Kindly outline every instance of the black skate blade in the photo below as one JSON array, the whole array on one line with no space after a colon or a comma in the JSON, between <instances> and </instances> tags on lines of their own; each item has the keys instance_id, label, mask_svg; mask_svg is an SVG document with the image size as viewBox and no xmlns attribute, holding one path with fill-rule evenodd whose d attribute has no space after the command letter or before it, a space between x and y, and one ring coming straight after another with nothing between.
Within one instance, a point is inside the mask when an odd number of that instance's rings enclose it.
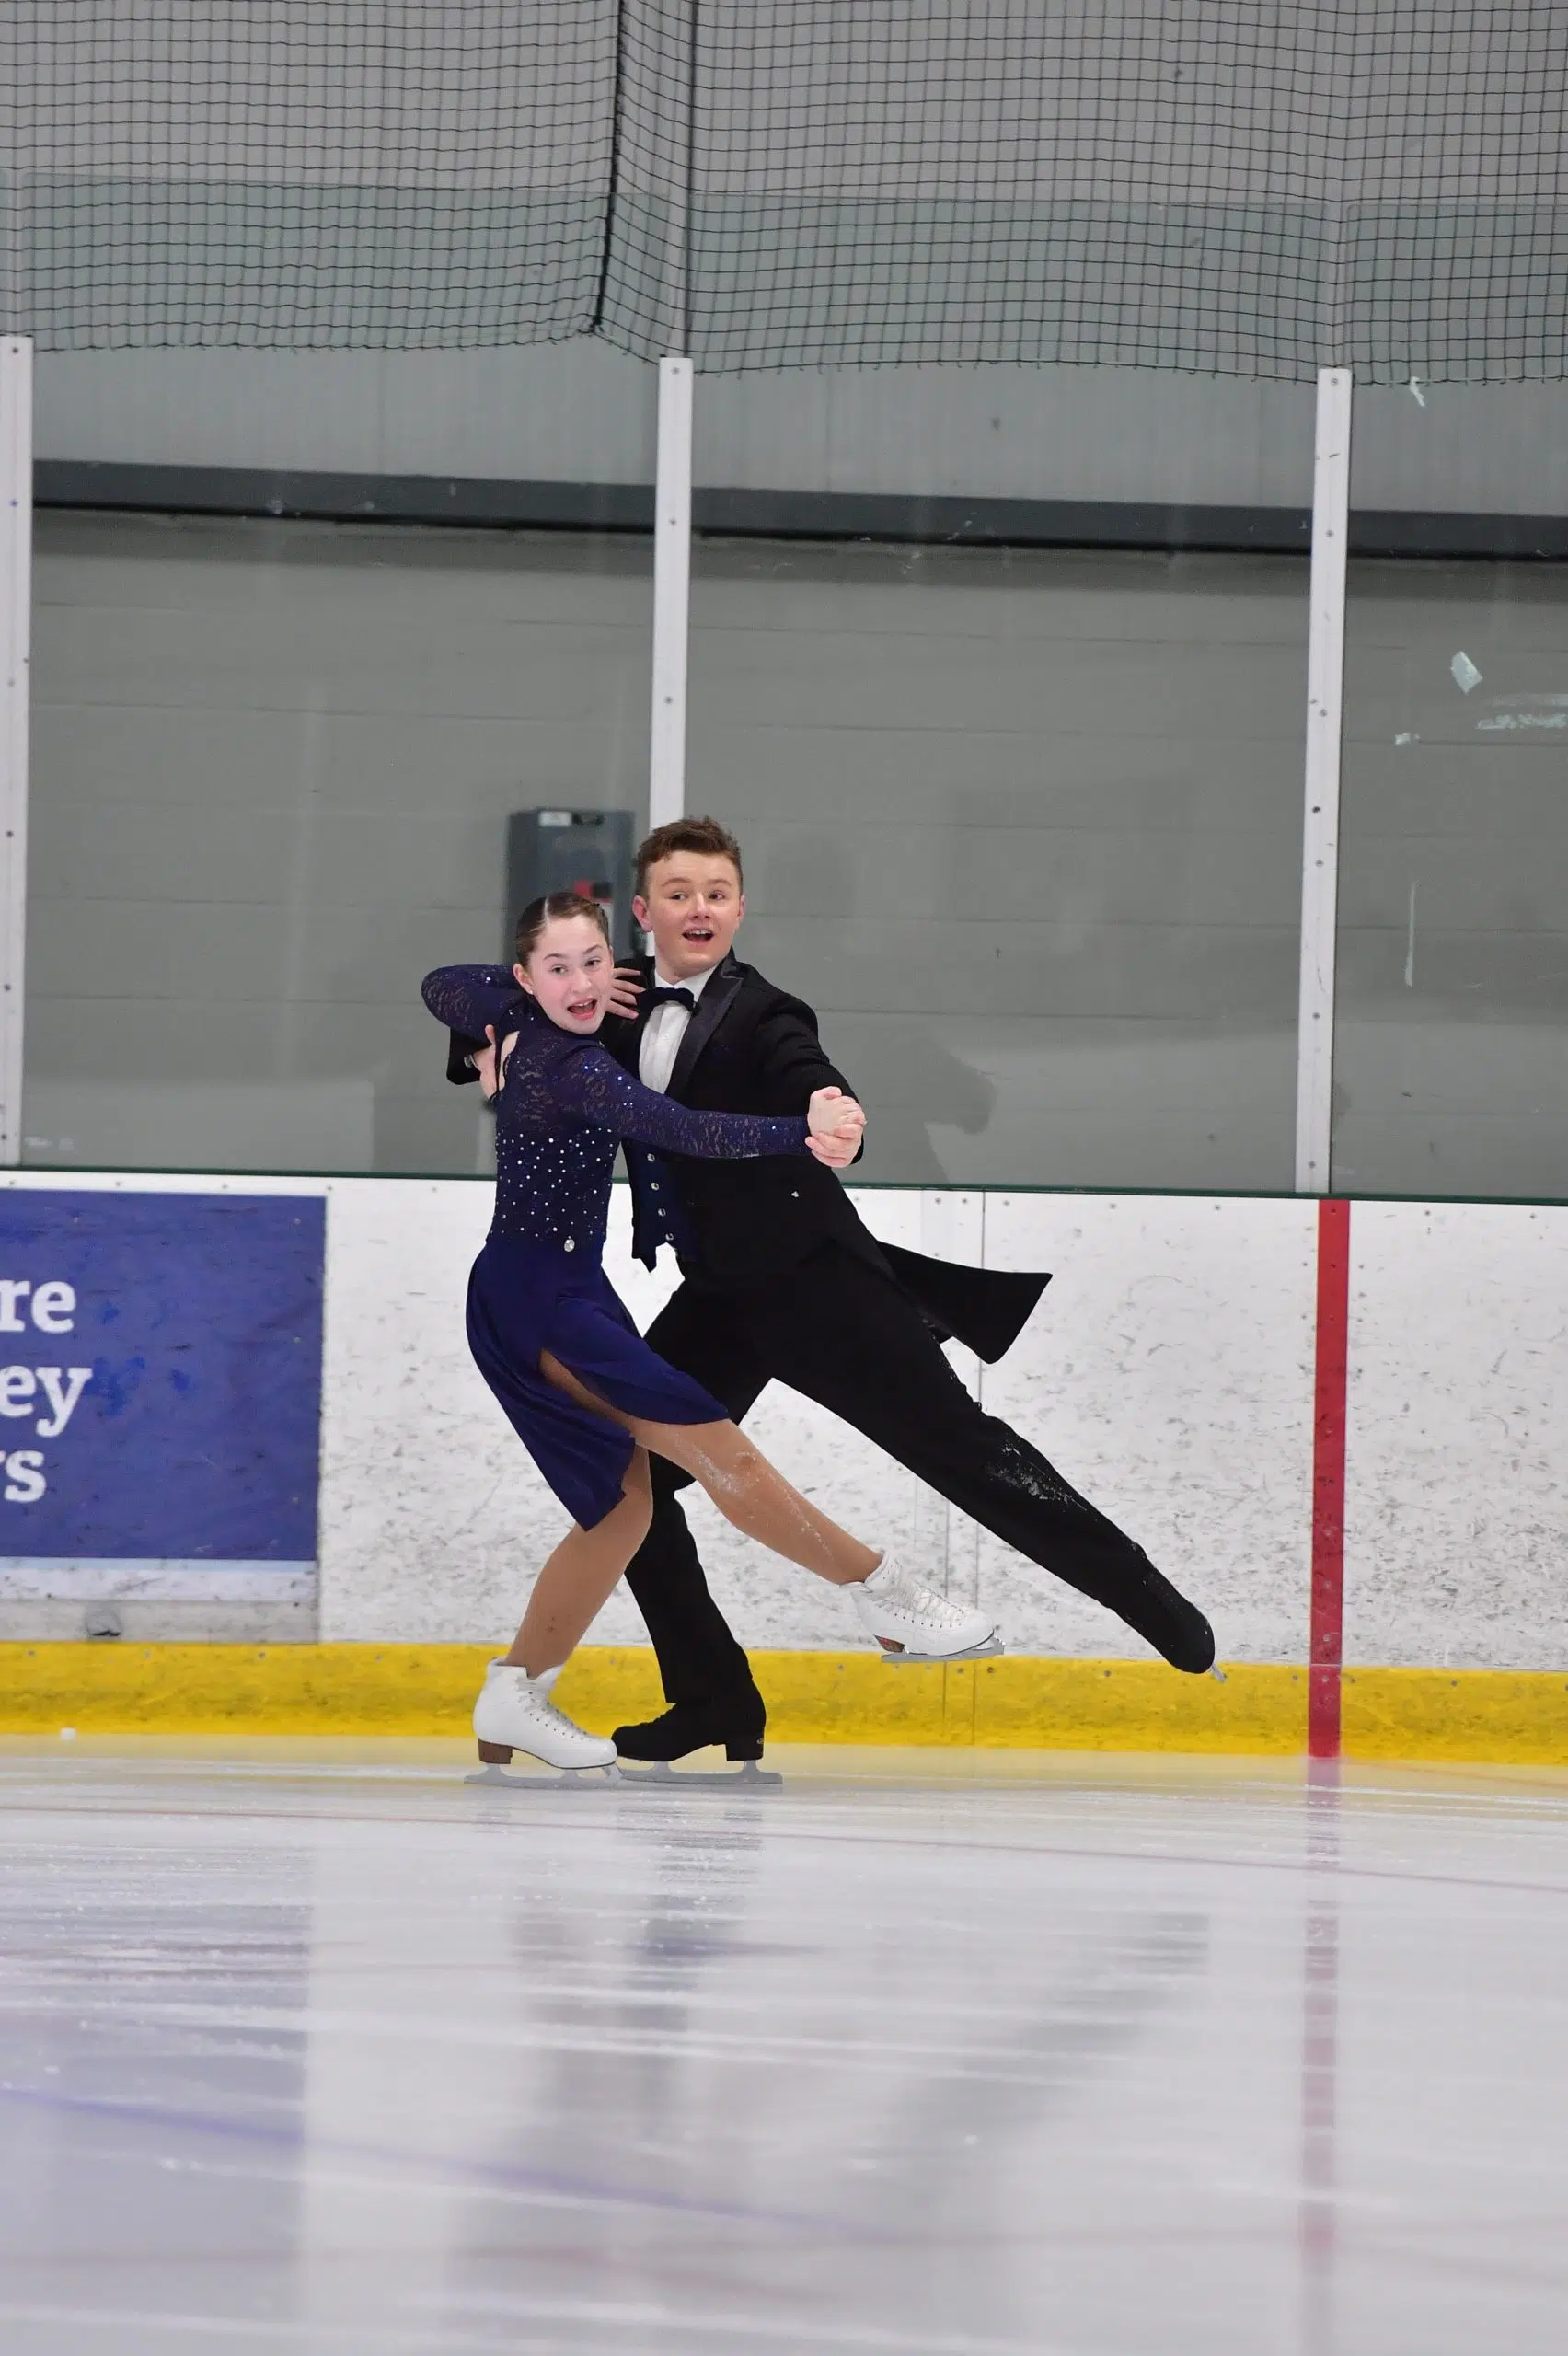
<instances>
[{"instance_id":1,"label":"black skate blade","mask_svg":"<svg viewBox=\"0 0 1568 2356\"><path fill-rule=\"evenodd\" d=\"M1005 1645L999 1637L994 1635L981 1645L953 1654L935 1655L908 1651L895 1651L879 1646L882 1659L889 1666L919 1665L948 1665L999 1657L1005 1654Z\"/></svg>"},{"instance_id":2,"label":"black skate blade","mask_svg":"<svg viewBox=\"0 0 1568 2356\"><path fill-rule=\"evenodd\" d=\"M587 1790L618 1783L622 1772L614 1764L600 1768L568 1769L554 1774L532 1775L508 1773L499 1763L490 1763L462 1779L468 1787L502 1788L537 1793Z\"/></svg>"},{"instance_id":3,"label":"black skate blade","mask_svg":"<svg viewBox=\"0 0 1568 2356\"><path fill-rule=\"evenodd\" d=\"M694 1770L679 1772L669 1762L662 1761L638 1767L622 1762L619 1769L619 1780L667 1789L694 1788L730 1790L763 1790L781 1787L784 1779L779 1772L764 1770L757 1761L749 1761L729 1770Z\"/></svg>"}]
</instances>

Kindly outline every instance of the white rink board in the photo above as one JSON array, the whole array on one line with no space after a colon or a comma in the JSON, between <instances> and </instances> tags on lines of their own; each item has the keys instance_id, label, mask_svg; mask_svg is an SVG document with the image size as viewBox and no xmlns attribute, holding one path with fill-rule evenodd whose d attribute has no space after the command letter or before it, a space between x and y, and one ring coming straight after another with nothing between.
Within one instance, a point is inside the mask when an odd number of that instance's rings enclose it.
<instances>
[{"instance_id":1,"label":"white rink board","mask_svg":"<svg viewBox=\"0 0 1568 2356\"><path fill-rule=\"evenodd\" d=\"M1092 1198L866 1190L857 1199L882 1239L994 1265L1055 1267L1056 1280L1009 1360L980 1374L983 1402L1034 1439L1223 1622L1228 1657L1301 1659L1307 1644L1314 1207L1290 1203ZM520 1613L530 1572L566 1522L471 1366L461 1330L462 1285L488 1215L488 1190L466 1182L330 1181L328 1442L323 1484L321 1634L324 1640L490 1641ZM980 1533L859 1435L782 1385L771 1387L748 1426L787 1475L873 1543L890 1536L953 1591L997 1601L1010 1648L1021 1652L1127 1655L1146 1649L1120 1623ZM685 1498L720 1600L744 1645L812 1649L861 1642L839 1597L735 1533L698 1492ZM630 1259L628 1195L616 1188L607 1269L640 1325L649 1322L673 1287ZM596 1642L641 1642L641 1619L622 1589L594 1623ZM959 1370L973 1378L976 1361L955 1349Z\"/></svg>"},{"instance_id":2,"label":"white rink board","mask_svg":"<svg viewBox=\"0 0 1568 2356\"><path fill-rule=\"evenodd\" d=\"M1568 1434L1568 1208L1560 1206L1356 1204L1352 1210L1344 1655L1347 1663L1559 1670L1568 1668L1568 1494L1563 1482Z\"/></svg>"},{"instance_id":3,"label":"white rink board","mask_svg":"<svg viewBox=\"0 0 1568 2356\"><path fill-rule=\"evenodd\" d=\"M981 1379L984 1404L1035 1441L1078 1489L1144 1545L1152 1559L1211 1616L1224 1659L1303 1661L1308 1648L1317 1208L1311 1201L1007 1194L985 1197L987 1265L1053 1269L1055 1278L1020 1345ZM1048 1579L986 1533L979 1538L980 1587L1019 1650L1123 1657L1148 1651L1112 1616Z\"/></svg>"},{"instance_id":4,"label":"white rink board","mask_svg":"<svg viewBox=\"0 0 1568 2356\"><path fill-rule=\"evenodd\" d=\"M1284 1200L909 1190L859 1190L867 1222L887 1240L997 1266L1052 1268L1055 1278L1020 1344L997 1369L951 1353L990 1410L1014 1423L1211 1612L1225 1658L1303 1660L1308 1631L1316 1204ZM1558 1456L1568 1404L1568 1207L1356 1204L1353 1209L1345 1657L1351 1662L1556 1669L1568 1665L1567 1527ZM325 1195L329 1203L318 1631L324 1641L492 1641L507 1634L564 1519L468 1359L462 1322L467 1271L489 1221L490 1189L483 1181L13 1172L0 1183L25 1187ZM785 1471L859 1532L895 1541L953 1591L995 1602L1011 1650L1127 1657L1144 1649L1116 1621L1018 1560L836 1420L778 1385L760 1403L751 1427ZM855 1636L840 1600L744 1541L688 1490L687 1503L721 1603L746 1645L836 1648ZM608 1271L641 1324L672 1288L629 1260L628 1193L616 1188ZM641 1642L641 1622L623 1591L595 1623L596 1642ZM191 1565L190 1603L217 1600L212 1576Z\"/></svg>"}]
</instances>

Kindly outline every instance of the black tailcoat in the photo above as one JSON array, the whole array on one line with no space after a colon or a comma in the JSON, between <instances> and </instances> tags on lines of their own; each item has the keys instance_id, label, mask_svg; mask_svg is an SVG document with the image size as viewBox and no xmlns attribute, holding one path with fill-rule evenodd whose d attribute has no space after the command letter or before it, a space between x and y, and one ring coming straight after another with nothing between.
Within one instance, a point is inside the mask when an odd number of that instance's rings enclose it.
<instances>
[{"instance_id":1,"label":"black tailcoat","mask_svg":"<svg viewBox=\"0 0 1568 2356\"><path fill-rule=\"evenodd\" d=\"M889 1271L942 1339L956 1337L989 1362L1005 1355L1041 1298L1047 1276L980 1270L936 1260L873 1240L836 1173L811 1158L767 1157L748 1162L682 1158L670 1163L688 1215L683 1272L704 1288L727 1290L776 1276L834 1243ZM706 984L681 1042L667 1093L692 1109L799 1115L814 1090L829 1086L855 1092L821 1045L813 1010L730 954ZM600 1034L606 1047L635 1076L648 1008L644 999L635 1022L608 1018ZM651 1232L645 1173L637 1155L628 1156L639 1241ZM641 978L651 980L651 962L643 960Z\"/></svg>"}]
</instances>

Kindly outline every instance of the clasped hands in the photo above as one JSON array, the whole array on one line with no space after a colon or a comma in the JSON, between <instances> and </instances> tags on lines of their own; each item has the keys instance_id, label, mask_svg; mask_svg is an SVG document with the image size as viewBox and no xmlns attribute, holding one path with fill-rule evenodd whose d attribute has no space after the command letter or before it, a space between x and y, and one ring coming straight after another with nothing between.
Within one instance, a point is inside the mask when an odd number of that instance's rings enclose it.
<instances>
[{"instance_id":1,"label":"clasped hands","mask_svg":"<svg viewBox=\"0 0 1568 2356\"><path fill-rule=\"evenodd\" d=\"M859 1103L835 1086L814 1091L809 1099L807 1148L816 1160L830 1168L842 1169L852 1164L862 1142L866 1116Z\"/></svg>"}]
</instances>

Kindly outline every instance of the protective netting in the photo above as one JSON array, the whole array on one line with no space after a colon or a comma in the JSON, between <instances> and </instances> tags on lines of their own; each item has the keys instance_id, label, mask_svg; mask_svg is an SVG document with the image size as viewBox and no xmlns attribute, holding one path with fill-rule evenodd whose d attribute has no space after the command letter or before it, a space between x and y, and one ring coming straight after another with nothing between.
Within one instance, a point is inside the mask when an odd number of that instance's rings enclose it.
<instances>
[{"instance_id":1,"label":"protective netting","mask_svg":"<svg viewBox=\"0 0 1568 2356\"><path fill-rule=\"evenodd\" d=\"M6 322L46 344L434 345L537 342L594 332L641 356L687 349L703 370L928 362L1117 364L1294 378L1343 364L1367 379L1561 377L1568 347L1568 0L31 0L0 9L0 133L5 166L0 290Z\"/></svg>"},{"instance_id":2,"label":"protective netting","mask_svg":"<svg viewBox=\"0 0 1568 2356\"><path fill-rule=\"evenodd\" d=\"M9 321L47 346L225 344L317 347L513 344L565 339L591 327L603 272L617 114L617 10L606 0L0 0L0 88L7 92L6 265Z\"/></svg>"}]
</instances>

